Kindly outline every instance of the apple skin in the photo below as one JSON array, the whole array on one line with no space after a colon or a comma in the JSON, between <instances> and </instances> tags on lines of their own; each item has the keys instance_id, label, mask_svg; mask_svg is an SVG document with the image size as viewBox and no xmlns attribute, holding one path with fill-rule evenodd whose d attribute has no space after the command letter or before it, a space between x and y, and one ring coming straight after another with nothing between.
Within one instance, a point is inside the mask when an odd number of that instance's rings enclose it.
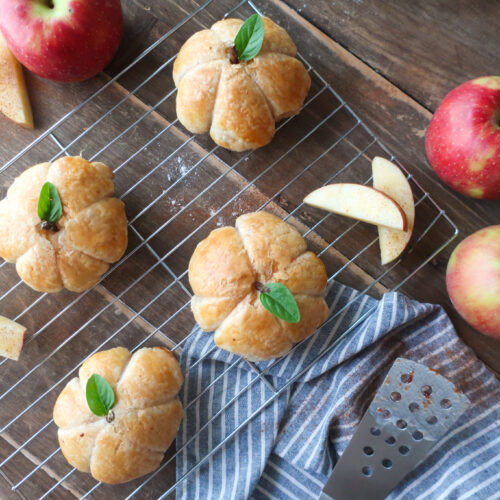
<instances>
[{"instance_id":1,"label":"apple skin","mask_svg":"<svg viewBox=\"0 0 500 500\"><path fill-rule=\"evenodd\" d=\"M110 62L117 50L121 39L123 28L123 19L120 0L52 0L53 7L49 7L51 0L0 0L0 27L9 47L19 61L30 70L41 77L58 82L76 82L85 80L97 74Z\"/></svg>"},{"instance_id":2,"label":"apple skin","mask_svg":"<svg viewBox=\"0 0 500 500\"><path fill-rule=\"evenodd\" d=\"M444 182L457 191L470 197L484 199L500 199L500 75L474 79L459 86L446 95L436 111L427 130L425 145L428 159L435 172Z\"/></svg>"},{"instance_id":3,"label":"apple skin","mask_svg":"<svg viewBox=\"0 0 500 500\"><path fill-rule=\"evenodd\" d=\"M462 317L472 326L479 331L496 339L500 339L500 225L485 228L473 234L460 243L455 249L450 258L447 269L446 282L449 296L454 306Z\"/></svg>"}]
</instances>

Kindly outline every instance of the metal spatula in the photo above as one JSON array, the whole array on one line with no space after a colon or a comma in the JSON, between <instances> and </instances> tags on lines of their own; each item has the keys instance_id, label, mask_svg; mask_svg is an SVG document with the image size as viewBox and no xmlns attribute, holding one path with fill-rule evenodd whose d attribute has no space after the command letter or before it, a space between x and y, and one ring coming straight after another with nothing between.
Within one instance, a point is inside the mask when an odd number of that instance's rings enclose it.
<instances>
[{"instance_id":1,"label":"metal spatula","mask_svg":"<svg viewBox=\"0 0 500 500\"><path fill-rule=\"evenodd\" d=\"M361 421L357 430L325 486L319 500L371 500L384 499L409 472L419 464L439 439L449 430L470 404L469 400L448 380L433 370L421 364L399 357L393 365Z\"/></svg>"}]
</instances>

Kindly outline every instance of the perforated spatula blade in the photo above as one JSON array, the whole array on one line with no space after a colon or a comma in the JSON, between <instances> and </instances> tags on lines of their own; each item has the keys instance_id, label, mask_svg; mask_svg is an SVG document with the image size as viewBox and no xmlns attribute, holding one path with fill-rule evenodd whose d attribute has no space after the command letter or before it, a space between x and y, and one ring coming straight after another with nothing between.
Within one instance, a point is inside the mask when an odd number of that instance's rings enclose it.
<instances>
[{"instance_id":1,"label":"perforated spatula blade","mask_svg":"<svg viewBox=\"0 0 500 500\"><path fill-rule=\"evenodd\" d=\"M469 400L447 379L426 366L403 358L398 358L394 363L361 421L357 430L333 471L320 496L320 500L373 500L384 499L406 475L420 463L436 443L452 426L470 404Z\"/></svg>"}]
</instances>

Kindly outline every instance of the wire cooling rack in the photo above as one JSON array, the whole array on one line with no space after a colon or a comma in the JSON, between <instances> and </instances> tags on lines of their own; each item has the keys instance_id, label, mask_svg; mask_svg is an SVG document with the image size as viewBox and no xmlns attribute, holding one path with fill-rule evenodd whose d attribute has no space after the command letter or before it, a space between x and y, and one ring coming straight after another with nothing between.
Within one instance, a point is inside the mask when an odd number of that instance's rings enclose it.
<instances>
[{"instance_id":1,"label":"wire cooling rack","mask_svg":"<svg viewBox=\"0 0 500 500\"><path fill-rule=\"evenodd\" d=\"M0 472L22 498L157 498L173 497L176 485L196 470L224 444L214 448L177 482L174 475L175 456L181 451L172 446L160 468L151 475L120 486L105 486L68 465L59 450L52 410L57 395L77 371L83 360L97 351L123 345L132 350L161 343L179 354L194 324L189 308L191 294L187 280L187 264L195 245L217 226L232 224L239 214L265 208L293 224L325 262L330 282L335 279L378 297L386 290L398 290L457 235L457 227L409 174L416 202L416 228L408 253L384 269L379 263L376 229L302 205L302 197L311 190L334 181L371 182L371 159L378 154L397 161L336 92L302 57L312 79L312 87L300 114L280 123L272 144L264 149L236 154L221 149L204 136L194 137L186 132L175 117L175 89L171 76L173 61L184 39L222 16L214 2L209 0L191 13L151 45L136 60L0 168L0 194L4 197L7 187L18 174L33 164L66 155L82 154L86 158L105 162L114 168L116 194L127 203L130 244L125 256L91 289L78 295L67 292L52 295L35 292L19 280L13 266L1 262L0 313L28 326L29 335L20 362L0 361ZM302 374L276 388L266 376L266 372L251 364L254 373L249 385L212 418L220 418L227 407L234 404L259 379L272 388L273 396L263 403L262 410ZM258 9L251 1L241 1L225 14L245 18ZM335 343L363 320L366 314L344 331L338 332ZM333 310L328 322L333 322L350 303L340 310ZM203 394L198 394L193 400L184 402L185 406L193 405ZM228 434L223 442L232 439L241 427ZM245 361L238 359L226 371L232 370ZM272 366L284 362L284 358L275 360ZM205 391L219 382L215 379Z\"/></svg>"}]
</instances>

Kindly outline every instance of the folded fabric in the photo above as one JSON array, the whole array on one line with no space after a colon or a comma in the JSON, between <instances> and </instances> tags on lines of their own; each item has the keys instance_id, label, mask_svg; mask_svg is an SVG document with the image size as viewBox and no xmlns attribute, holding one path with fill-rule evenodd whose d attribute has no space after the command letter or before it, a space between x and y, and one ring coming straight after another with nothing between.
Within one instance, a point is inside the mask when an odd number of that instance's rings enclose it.
<instances>
[{"instance_id":1,"label":"folded fabric","mask_svg":"<svg viewBox=\"0 0 500 500\"><path fill-rule=\"evenodd\" d=\"M177 438L177 479L187 476L177 488L177 499L317 499L334 465L356 430L358 424L385 375L397 357L409 358L433 368L453 382L471 401L471 406L417 468L405 478L391 494L389 499L500 499L500 382L458 337L449 319L440 306L415 302L397 293L387 293L380 302L335 282L328 291L327 298L333 318L311 337L282 359L258 364L254 367L240 358L217 348L210 334L196 329L186 344L180 361L186 377L182 394L185 416Z\"/></svg>"}]
</instances>

